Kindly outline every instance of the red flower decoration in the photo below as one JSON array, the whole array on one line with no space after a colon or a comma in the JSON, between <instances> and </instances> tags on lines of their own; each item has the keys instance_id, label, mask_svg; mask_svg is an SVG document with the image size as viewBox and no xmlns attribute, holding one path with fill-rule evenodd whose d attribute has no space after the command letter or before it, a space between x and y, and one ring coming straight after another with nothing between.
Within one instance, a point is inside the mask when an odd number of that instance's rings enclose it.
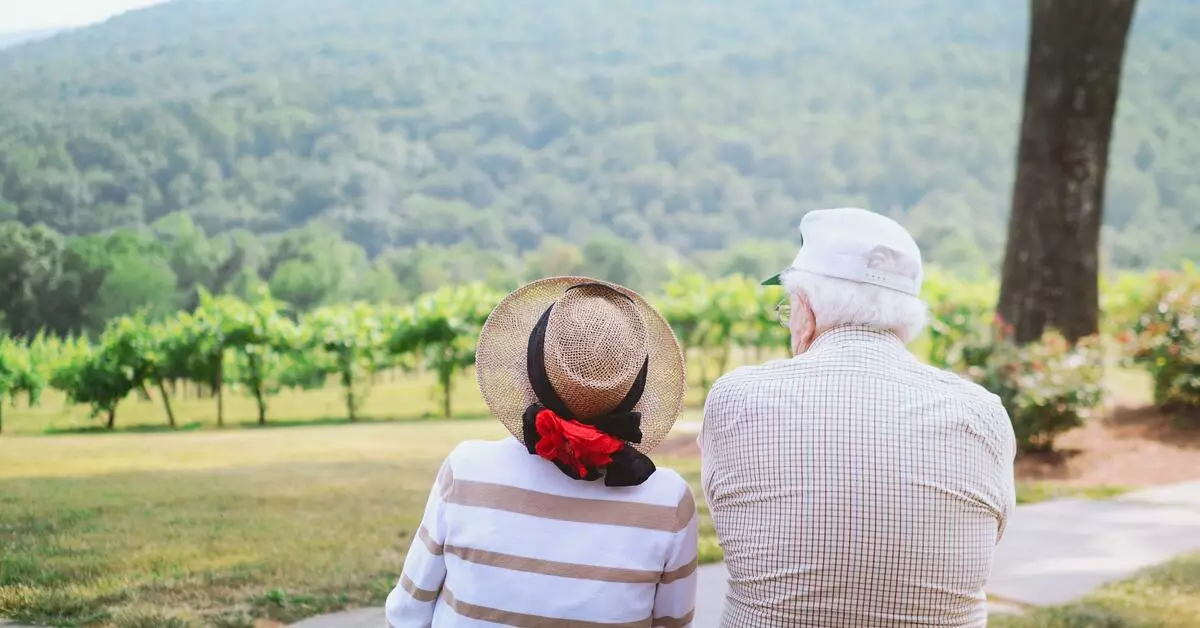
<instances>
[{"instance_id":1,"label":"red flower decoration","mask_svg":"<svg viewBox=\"0 0 1200 628\"><path fill-rule=\"evenodd\" d=\"M537 454L544 459L575 467L580 477L586 477L589 467L598 468L606 466L612 459L612 455L621 449L624 445L622 441L595 428L578 422L563 419L550 410L544 409L537 412L535 427L540 437L535 447Z\"/></svg>"}]
</instances>

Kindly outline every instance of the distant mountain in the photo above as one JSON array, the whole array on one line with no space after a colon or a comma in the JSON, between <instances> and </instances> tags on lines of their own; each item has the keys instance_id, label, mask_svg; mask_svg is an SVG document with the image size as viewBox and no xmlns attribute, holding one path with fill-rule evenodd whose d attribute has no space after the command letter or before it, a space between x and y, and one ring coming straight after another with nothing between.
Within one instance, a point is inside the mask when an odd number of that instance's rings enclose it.
<instances>
[{"instance_id":1,"label":"distant mountain","mask_svg":"<svg viewBox=\"0 0 1200 628\"><path fill-rule=\"evenodd\" d=\"M720 2L615 0L180 0L0 52L0 216L76 235L145 226L172 214L184 214L210 234L241 231L270 235L314 224L361 247L370 259L391 251L464 247L514 258L558 239L579 243L612 235L645 251L668 249L685 256L707 255L752 239L789 241L805 209L856 204L896 215L915 232L931 260L959 268L993 268L1001 253L1011 190L1025 61L1028 4L1005 0L820 0ZM1112 154L1106 204L1105 255L1115 265L1134 267L1166 265L1200 253L1200 4L1142 1L1133 27Z\"/></svg>"},{"instance_id":2,"label":"distant mountain","mask_svg":"<svg viewBox=\"0 0 1200 628\"><path fill-rule=\"evenodd\" d=\"M27 30L9 33L0 33L0 49L12 47L20 44L44 39L66 30L65 28L52 28L48 29Z\"/></svg>"}]
</instances>

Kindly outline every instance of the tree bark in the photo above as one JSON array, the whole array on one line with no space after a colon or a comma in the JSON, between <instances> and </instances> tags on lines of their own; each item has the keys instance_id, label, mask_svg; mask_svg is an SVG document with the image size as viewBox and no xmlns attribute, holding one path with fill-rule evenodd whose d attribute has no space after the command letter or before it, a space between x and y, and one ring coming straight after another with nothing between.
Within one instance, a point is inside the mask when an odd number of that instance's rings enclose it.
<instances>
[{"instance_id":1,"label":"tree bark","mask_svg":"<svg viewBox=\"0 0 1200 628\"><path fill-rule=\"evenodd\" d=\"M168 419L169 425L172 429L176 429L176 423L168 392L163 380L159 379L157 382L158 387Z\"/></svg>"},{"instance_id":2,"label":"tree bark","mask_svg":"<svg viewBox=\"0 0 1200 628\"><path fill-rule=\"evenodd\" d=\"M217 424L219 428L223 427L223 353L218 359L215 369L215 376L212 384L217 403Z\"/></svg>"},{"instance_id":3,"label":"tree bark","mask_svg":"<svg viewBox=\"0 0 1200 628\"><path fill-rule=\"evenodd\" d=\"M107 416L106 429L110 431L114 430L115 422L115 415L116 407L114 403L114 406L108 409Z\"/></svg>"},{"instance_id":4,"label":"tree bark","mask_svg":"<svg viewBox=\"0 0 1200 628\"><path fill-rule=\"evenodd\" d=\"M251 387L258 409L258 426L265 426L266 422L266 413L265 396L263 388L263 376L261 367L259 362L254 355L248 355L248 360L253 379L253 384Z\"/></svg>"},{"instance_id":5,"label":"tree bark","mask_svg":"<svg viewBox=\"0 0 1200 628\"><path fill-rule=\"evenodd\" d=\"M266 407L263 393L261 389L257 387L254 388L254 393L258 409L258 426L265 426L266 422Z\"/></svg>"},{"instance_id":6,"label":"tree bark","mask_svg":"<svg viewBox=\"0 0 1200 628\"><path fill-rule=\"evenodd\" d=\"M1123 54L1136 0L1031 0L1031 23L1023 115L998 314L1013 327L1014 341L1024 343L1038 339L1047 328L1056 328L1072 341L1097 332L1099 315L1098 254L1109 146L1120 83Z\"/></svg>"},{"instance_id":7,"label":"tree bark","mask_svg":"<svg viewBox=\"0 0 1200 628\"><path fill-rule=\"evenodd\" d=\"M353 377L349 367L342 368L342 383L345 393L345 398L348 414L348 418L350 422L356 422L355 405L355 399L353 387Z\"/></svg>"}]
</instances>

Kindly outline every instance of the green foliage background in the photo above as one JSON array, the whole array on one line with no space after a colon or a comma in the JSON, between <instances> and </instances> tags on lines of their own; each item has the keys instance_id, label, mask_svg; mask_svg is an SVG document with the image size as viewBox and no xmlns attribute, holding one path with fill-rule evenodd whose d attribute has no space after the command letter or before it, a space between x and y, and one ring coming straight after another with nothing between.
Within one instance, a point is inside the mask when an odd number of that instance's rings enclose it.
<instances>
[{"instance_id":1,"label":"green foliage background","mask_svg":"<svg viewBox=\"0 0 1200 628\"><path fill-rule=\"evenodd\" d=\"M685 261L712 275L765 273L788 259L798 218L809 208L854 204L897 216L915 233L929 260L965 276L995 269L1005 235L1024 72L1027 6L1009 1L899 0L710 2L607 0L552 1L179 0L91 27L0 50L0 219L0 307L13 333L100 331L108 319L146 307L152 317L196 306L200 288L250 297L259 282L298 310L358 299L399 303L449 282L480 281L501 289L531 275L581 271L652 291L668 277L665 261ZM1141 2L1128 50L1108 181L1103 256L1110 268L1169 267L1200 253L1200 1Z\"/></svg>"},{"instance_id":2,"label":"green foliage background","mask_svg":"<svg viewBox=\"0 0 1200 628\"><path fill-rule=\"evenodd\" d=\"M217 426L224 425L224 395L230 390L254 400L259 425L266 424L271 397L285 389L340 387L345 416L353 422L381 373L427 373L436 391L440 416L453 417L454 384L474 363L477 338L487 316L504 294L478 283L442 287L401 307L356 303L321 307L307 313L296 312L260 287L250 300L201 292L198 307L151 322L143 314L113 318L96 340L40 334L28 340L0 335L0 403L35 405L47 385L63 392L69 402L91 406L91 414L114 429L118 404L136 395L147 401L153 388L170 427L178 427L170 401L183 386L213 401ZM994 317L995 281L968 282L933 267L924 284L923 297L933 304L928 332L913 342L913 350L931 364L963 373L1003 398L1025 447L1050 447L1055 434L1076 424L1101 402L1105 364L1104 345L1116 341L1125 355L1138 358L1157 378L1168 355L1170 381L1187 394L1156 398L1157 403L1195 406L1197 371L1195 303L1200 302L1196 266L1186 265L1181 272L1156 271L1124 275L1103 284L1106 331L1073 347L1055 333L1025 347L1011 345L1005 324ZM677 268L661 292L649 297L667 319L685 351L701 400L716 377L732 368L734 359L754 363L784 355L789 335L773 313L781 291L761 288L756 280L737 275L716 280ZM1138 296L1123 289L1129 284L1154 286Z\"/></svg>"}]
</instances>

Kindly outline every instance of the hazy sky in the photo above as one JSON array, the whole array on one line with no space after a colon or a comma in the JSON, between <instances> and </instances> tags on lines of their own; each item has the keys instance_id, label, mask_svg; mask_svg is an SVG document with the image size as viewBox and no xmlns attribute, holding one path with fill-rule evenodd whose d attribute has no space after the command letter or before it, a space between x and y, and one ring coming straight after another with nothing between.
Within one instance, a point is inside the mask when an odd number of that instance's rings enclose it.
<instances>
[{"instance_id":1,"label":"hazy sky","mask_svg":"<svg viewBox=\"0 0 1200 628\"><path fill-rule=\"evenodd\" d=\"M4 33L64 26L79 26L98 22L123 12L160 3L165 0L0 0L0 33Z\"/></svg>"}]
</instances>

